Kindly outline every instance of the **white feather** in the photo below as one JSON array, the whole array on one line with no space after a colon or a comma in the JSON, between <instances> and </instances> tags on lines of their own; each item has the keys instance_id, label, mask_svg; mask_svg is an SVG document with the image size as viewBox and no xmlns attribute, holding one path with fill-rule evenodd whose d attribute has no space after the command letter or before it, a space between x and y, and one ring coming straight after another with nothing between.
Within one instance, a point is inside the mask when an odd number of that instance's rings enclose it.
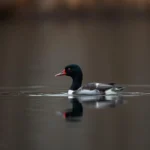
<instances>
[{"instance_id":1,"label":"white feather","mask_svg":"<svg viewBox=\"0 0 150 150\"><path fill-rule=\"evenodd\" d=\"M99 90L94 89L96 90L91 90L81 89L83 90L79 90L75 91L75 95L76 94L79 95L77 94L82 95L93 95L100 94ZM68 95L73 95L74 90L73 92L73 90L68 90Z\"/></svg>"},{"instance_id":2,"label":"white feather","mask_svg":"<svg viewBox=\"0 0 150 150\"><path fill-rule=\"evenodd\" d=\"M68 90L68 95L73 95L73 92L75 91L71 90Z\"/></svg>"},{"instance_id":3,"label":"white feather","mask_svg":"<svg viewBox=\"0 0 150 150\"><path fill-rule=\"evenodd\" d=\"M96 90L90 90L82 89L84 90L80 90L76 92L77 94L84 95L93 95L100 94L99 90L94 89Z\"/></svg>"}]
</instances>

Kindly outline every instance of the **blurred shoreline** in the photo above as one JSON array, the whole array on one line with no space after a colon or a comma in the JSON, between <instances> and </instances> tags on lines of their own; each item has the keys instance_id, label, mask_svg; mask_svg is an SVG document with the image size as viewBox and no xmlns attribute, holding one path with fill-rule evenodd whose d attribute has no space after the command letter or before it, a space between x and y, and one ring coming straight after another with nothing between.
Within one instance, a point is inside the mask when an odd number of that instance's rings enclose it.
<instances>
[{"instance_id":1,"label":"blurred shoreline","mask_svg":"<svg viewBox=\"0 0 150 150\"><path fill-rule=\"evenodd\" d=\"M119 18L126 17L130 18L135 17L144 17L149 18L150 16L150 10L145 11L145 10L129 9L111 8L112 9L90 10L83 9L73 10L68 10L63 9L54 11L46 12L41 12L33 11L23 12L17 11L12 9L8 11L6 10L0 10L0 20L15 19L44 19L53 18L64 19L75 18L79 18L83 19L84 18L93 18L97 19L98 18Z\"/></svg>"},{"instance_id":2,"label":"blurred shoreline","mask_svg":"<svg viewBox=\"0 0 150 150\"><path fill-rule=\"evenodd\" d=\"M47 18L75 18L86 18L113 17L135 17L140 16L149 17L150 15L150 6L148 1L136 1L132 1L128 2L125 0L121 2L122 1L114 1L116 0L105 2L97 2L93 0L85 1L83 2L79 0L76 4L72 1L68 0L67 2L61 1L52 1L48 0L38 1L21 0L17 0L12 3L8 3L4 5L4 3L0 3L0 20L5 20L13 18L21 19L25 19L36 18L34 19Z\"/></svg>"}]
</instances>

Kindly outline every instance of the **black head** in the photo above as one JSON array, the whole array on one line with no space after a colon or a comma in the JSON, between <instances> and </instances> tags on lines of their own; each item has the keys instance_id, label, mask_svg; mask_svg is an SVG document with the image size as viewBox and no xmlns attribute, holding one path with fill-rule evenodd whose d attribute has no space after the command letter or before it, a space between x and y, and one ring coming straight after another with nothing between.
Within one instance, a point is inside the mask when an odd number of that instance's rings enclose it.
<instances>
[{"instance_id":1,"label":"black head","mask_svg":"<svg viewBox=\"0 0 150 150\"><path fill-rule=\"evenodd\" d=\"M64 75L69 76L73 78L78 77L80 76L82 79L82 71L80 67L78 65L74 64L71 64L67 66L62 70L63 71L59 73L54 76L63 76Z\"/></svg>"},{"instance_id":2,"label":"black head","mask_svg":"<svg viewBox=\"0 0 150 150\"><path fill-rule=\"evenodd\" d=\"M70 88L72 90L76 90L81 87L82 83L83 76L81 68L77 65L76 64L72 64L67 66L62 70L63 71L59 73L54 76L64 76L62 75L70 76L73 80L72 84Z\"/></svg>"}]
</instances>

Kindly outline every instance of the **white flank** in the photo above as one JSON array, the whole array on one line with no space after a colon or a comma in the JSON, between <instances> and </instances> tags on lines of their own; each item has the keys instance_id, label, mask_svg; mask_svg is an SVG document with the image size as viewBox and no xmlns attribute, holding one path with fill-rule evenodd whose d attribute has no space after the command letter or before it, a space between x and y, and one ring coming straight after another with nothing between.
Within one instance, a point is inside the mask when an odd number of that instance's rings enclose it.
<instances>
[{"instance_id":1,"label":"white flank","mask_svg":"<svg viewBox=\"0 0 150 150\"><path fill-rule=\"evenodd\" d=\"M82 89L84 90L80 90L76 92L77 94L86 95L93 95L100 94L99 90L94 89L96 90L90 90Z\"/></svg>"}]
</instances>

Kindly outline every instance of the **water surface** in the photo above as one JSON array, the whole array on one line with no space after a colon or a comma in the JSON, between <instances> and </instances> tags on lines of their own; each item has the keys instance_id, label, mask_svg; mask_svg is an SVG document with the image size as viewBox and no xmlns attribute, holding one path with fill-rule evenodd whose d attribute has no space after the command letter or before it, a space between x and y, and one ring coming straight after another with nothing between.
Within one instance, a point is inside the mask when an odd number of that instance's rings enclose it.
<instances>
[{"instance_id":1,"label":"water surface","mask_svg":"<svg viewBox=\"0 0 150 150\"><path fill-rule=\"evenodd\" d=\"M51 149L58 150L62 149L67 150L89 150L93 149L126 150L149 150L150 146L149 142L150 136L150 122L149 118L150 110L150 97L147 95L126 96L124 99L128 102L126 104L115 107L109 107L102 109L97 109L93 106L83 104L84 109L84 113L80 122L68 122L56 113L72 106L67 97L36 96L30 96L27 94L56 94L67 91L71 83L71 79L67 77L54 78L54 75L61 70L66 65L73 63L77 63L82 67L84 75L84 83L93 82L101 82L105 83L114 82L130 86L123 92L139 92L150 93L150 73L149 69L150 59L150 46L149 41L150 23L148 19L142 18L134 18L130 19L121 17L120 19L110 18L101 19L97 20L93 19L78 20L74 19L57 21L55 20L24 20L6 21L0 23L0 35L1 45L0 66L1 70L0 77L0 147L1 150L47 150Z\"/></svg>"}]
</instances>

